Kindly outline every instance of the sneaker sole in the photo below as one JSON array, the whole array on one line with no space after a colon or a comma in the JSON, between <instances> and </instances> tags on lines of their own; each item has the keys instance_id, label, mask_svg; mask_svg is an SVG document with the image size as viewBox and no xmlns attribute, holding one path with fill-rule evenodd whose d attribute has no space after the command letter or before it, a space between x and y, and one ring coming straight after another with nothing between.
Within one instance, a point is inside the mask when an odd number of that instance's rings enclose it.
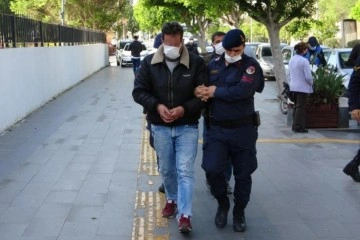
<instances>
[{"instance_id":1,"label":"sneaker sole","mask_svg":"<svg viewBox=\"0 0 360 240\"><path fill-rule=\"evenodd\" d=\"M187 227L188 226L181 226L180 228L179 226L179 231L182 233L189 233L193 230L192 229Z\"/></svg>"}]
</instances>

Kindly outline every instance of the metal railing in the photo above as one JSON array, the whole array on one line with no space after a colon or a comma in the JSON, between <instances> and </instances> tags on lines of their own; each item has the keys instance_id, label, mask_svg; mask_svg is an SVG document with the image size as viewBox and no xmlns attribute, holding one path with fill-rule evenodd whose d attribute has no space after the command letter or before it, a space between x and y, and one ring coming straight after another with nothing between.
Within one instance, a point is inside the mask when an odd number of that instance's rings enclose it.
<instances>
[{"instance_id":1,"label":"metal railing","mask_svg":"<svg viewBox=\"0 0 360 240\"><path fill-rule=\"evenodd\" d=\"M43 46L67 46L97 43L106 43L106 37L105 33L99 31L78 29L60 25L46 23L18 16L5 14L0 14L0 48L34 47Z\"/></svg>"}]
</instances>

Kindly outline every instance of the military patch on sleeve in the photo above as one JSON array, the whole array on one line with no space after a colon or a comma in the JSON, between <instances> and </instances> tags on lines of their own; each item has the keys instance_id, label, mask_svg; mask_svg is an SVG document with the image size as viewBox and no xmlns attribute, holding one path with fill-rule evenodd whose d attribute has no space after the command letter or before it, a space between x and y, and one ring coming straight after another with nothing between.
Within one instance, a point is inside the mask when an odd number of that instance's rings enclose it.
<instances>
[{"instance_id":1,"label":"military patch on sleeve","mask_svg":"<svg viewBox=\"0 0 360 240\"><path fill-rule=\"evenodd\" d=\"M250 66L246 69L246 73L250 75L255 73L255 67L254 66Z\"/></svg>"},{"instance_id":2,"label":"military patch on sleeve","mask_svg":"<svg viewBox=\"0 0 360 240\"><path fill-rule=\"evenodd\" d=\"M354 71L359 71L360 70L360 66L355 66L354 69Z\"/></svg>"},{"instance_id":3,"label":"military patch on sleeve","mask_svg":"<svg viewBox=\"0 0 360 240\"><path fill-rule=\"evenodd\" d=\"M253 76L251 76L244 74L241 79L242 82L247 83L252 83L254 79L253 80Z\"/></svg>"}]
</instances>

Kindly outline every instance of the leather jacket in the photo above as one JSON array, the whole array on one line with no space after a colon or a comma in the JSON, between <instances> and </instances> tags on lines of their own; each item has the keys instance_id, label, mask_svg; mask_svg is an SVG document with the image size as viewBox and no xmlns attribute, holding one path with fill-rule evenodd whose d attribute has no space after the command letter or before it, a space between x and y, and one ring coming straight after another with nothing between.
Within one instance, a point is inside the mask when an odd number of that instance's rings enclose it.
<instances>
[{"instance_id":1,"label":"leather jacket","mask_svg":"<svg viewBox=\"0 0 360 240\"><path fill-rule=\"evenodd\" d=\"M191 124L197 124L200 117L201 110L205 107L206 103L202 101L194 95L194 91L197 86L204 84L207 79L206 66L204 60L200 57L193 54L189 54L186 47L182 47L181 55L178 63L171 73L168 67L163 52L162 44L155 53L145 57L135 78L134 88L132 94L135 101L144 107L149 121L153 124L171 126ZM163 104L170 109L180 106L184 107L184 116L173 122L169 123L164 123L157 111L158 104Z\"/></svg>"}]
</instances>

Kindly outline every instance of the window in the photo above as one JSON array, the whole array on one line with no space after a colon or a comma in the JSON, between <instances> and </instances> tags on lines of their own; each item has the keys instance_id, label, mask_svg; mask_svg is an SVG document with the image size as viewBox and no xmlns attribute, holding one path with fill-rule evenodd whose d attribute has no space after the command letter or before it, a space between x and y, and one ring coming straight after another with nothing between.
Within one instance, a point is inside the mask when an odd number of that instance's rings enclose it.
<instances>
[{"instance_id":1,"label":"window","mask_svg":"<svg viewBox=\"0 0 360 240\"><path fill-rule=\"evenodd\" d=\"M335 68L336 66L336 51L335 51L331 52L331 53L328 59L328 63L330 66Z\"/></svg>"},{"instance_id":2,"label":"window","mask_svg":"<svg viewBox=\"0 0 360 240\"><path fill-rule=\"evenodd\" d=\"M339 52L339 59L341 67L342 68L352 68L351 66L347 66L345 63L347 62L350 55L350 52Z\"/></svg>"},{"instance_id":3,"label":"window","mask_svg":"<svg viewBox=\"0 0 360 240\"><path fill-rule=\"evenodd\" d=\"M262 50L262 56L265 57L272 56L271 49L268 47L264 47Z\"/></svg>"},{"instance_id":4,"label":"window","mask_svg":"<svg viewBox=\"0 0 360 240\"><path fill-rule=\"evenodd\" d=\"M292 52L291 49L284 49L282 50L282 54L284 62L284 63L288 64L292 56Z\"/></svg>"}]
</instances>

